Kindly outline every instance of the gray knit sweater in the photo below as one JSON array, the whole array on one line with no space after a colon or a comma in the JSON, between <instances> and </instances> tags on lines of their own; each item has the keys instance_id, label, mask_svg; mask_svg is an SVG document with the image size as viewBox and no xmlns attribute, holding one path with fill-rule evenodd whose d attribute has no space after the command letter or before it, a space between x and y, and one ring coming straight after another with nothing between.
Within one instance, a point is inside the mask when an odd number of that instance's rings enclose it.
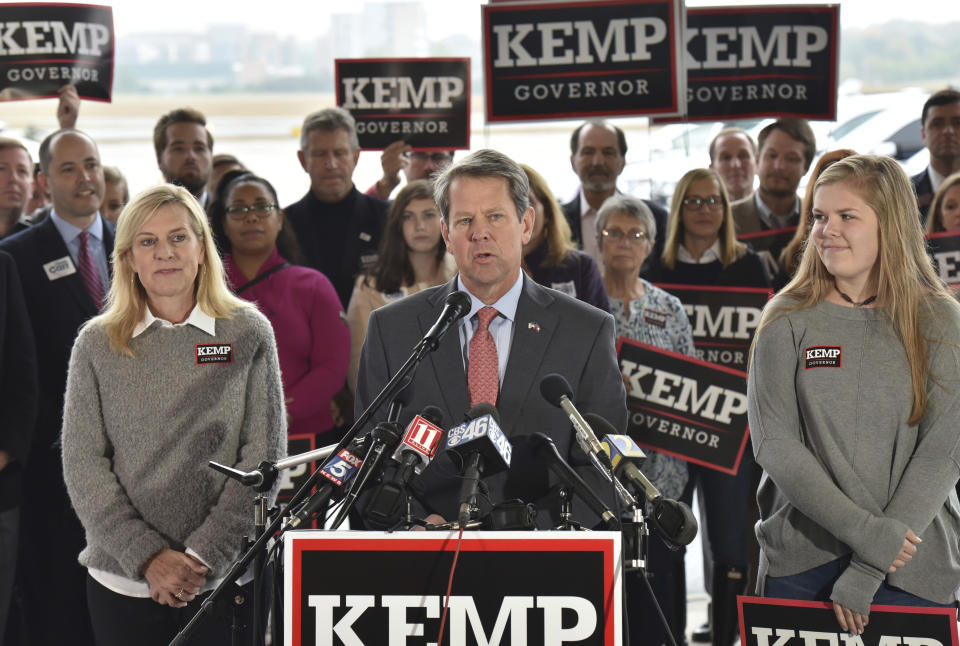
<instances>
[{"instance_id":1,"label":"gray knit sweater","mask_svg":"<svg viewBox=\"0 0 960 646\"><path fill-rule=\"evenodd\" d=\"M756 533L762 549L761 576L791 576L852 553L852 561L833 588L831 599L861 613L865 612L884 577L893 586L934 602L953 603L960 585L960 507L954 487L960 475L958 444L960 440L960 310L954 302L936 302L923 309L922 328L928 341L928 409L920 425L907 425L913 401L910 374L903 346L882 309L854 309L826 302L790 314L766 326L758 336L750 368L748 387L748 415L755 456L765 472L757 496L761 514ZM910 528L923 539L913 560L893 574L886 575Z\"/></svg>"},{"instance_id":2,"label":"gray knit sweater","mask_svg":"<svg viewBox=\"0 0 960 646\"><path fill-rule=\"evenodd\" d=\"M158 322L130 341L136 359L111 351L103 327L87 326L76 339L70 362L62 434L64 475L71 501L85 529L87 545L79 557L82 565L142 581L141 569L150 556L164 548L195 550L211 567L211 576L218 577L238 554L242 535L253 535L253 491L208 468L208 460L251 471L262 460L276 460L284 456L286 440L283 394L274 338L269 321L254 309L240 309L232 319L217 319L215 337L193 326L161 327ZM210 362L197 346L232 345L231 362Z\"/></svg>"}]
</instances>

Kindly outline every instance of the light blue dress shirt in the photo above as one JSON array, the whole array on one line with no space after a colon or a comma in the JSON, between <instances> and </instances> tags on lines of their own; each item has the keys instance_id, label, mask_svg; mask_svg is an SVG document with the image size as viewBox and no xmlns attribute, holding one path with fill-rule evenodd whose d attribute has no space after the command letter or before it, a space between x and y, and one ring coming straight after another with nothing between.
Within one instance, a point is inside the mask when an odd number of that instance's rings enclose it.
<instances>
[{"instance_id":1,"label":"light blue dress shirt","mask_svg":"<svg viewBox=\"0 0 960 646\"><path fill-rule=\"evenodd\" d=\"M500 314L490 322L489 329L497 349L499 382L503 382L511 345L517 307L523 284L523 272L521 271L514 285L498 300L492 305ZM469 351L469 345L479 323L476 313L487 305L473 295L463 284L458 274L457 281L457 289L467 293L471 299L471 308L469 312L460 322L459 331L465 373L468 373Z\"/></svg>"},{"instance_id":2,"label":"light blue dress shirt","mask_svg":"<svg viewBox=\"0 0 960 646\"><path fill-rule=\"evenodd\" d=\"M98 212L95 221L85 230L89 233L88 242L88 249L99 271L99 275L104 294L109 291L109 278L107 256L103 239L103 222ZM74 264L79 269L80 235L84 230L59 217L52 208L49 216L63 239Z\"/></svg>"}]
</instances>

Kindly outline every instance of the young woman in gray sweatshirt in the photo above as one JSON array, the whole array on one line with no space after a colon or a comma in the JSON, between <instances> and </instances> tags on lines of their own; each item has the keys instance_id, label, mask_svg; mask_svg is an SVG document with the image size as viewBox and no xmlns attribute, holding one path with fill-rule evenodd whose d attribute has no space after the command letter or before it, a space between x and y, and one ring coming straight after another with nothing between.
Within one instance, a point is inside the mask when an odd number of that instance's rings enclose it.
<instances>
[{"instance_id":1,"label":"young woman in gray sweatshirt","mask_svg":"<svg viewBox=\"0 0 960 646\"><path fill-rule=\"evenodd\" d=\"M105 312L85 325L75 343L69 368L62 434L64 474L71 500L86 533L87 545L78 559L88 569L87 602L99 646L167 644L176 635L239 553L242 535L253 535L253 491L209 469L209 459L249 472L261 461L282 458L286 439L283 398L276 347L270 322L253 307L229 293L204 212L185 189L164 184L142 192L119 217L114 256L114 278ZM215 616L204 621L191 644L230 644L230 626Z\"/></svg>"},{"instance_id":2,"label":"young woman in gray sweatshirt","mask_svg":"<svg viewBox=\"0 0 960 646\"><path fill-rule=\"evenodd\" d=\"M960 475L957 422L960 417L960 309L934 273L927 255L909 179L897 163L888 158L857 155L840 160L823 172L815 186L812 231L795 277L766 308L754 342L748 380L749 421L756 459L765 471L757 496L762 518L755 529L761 548L759 592L768 596L831 601L843 629L859 635L866 624L871 602L898 605L956 605L960 576L960 507L954 487Z\"/></svg>"}]
</instances>

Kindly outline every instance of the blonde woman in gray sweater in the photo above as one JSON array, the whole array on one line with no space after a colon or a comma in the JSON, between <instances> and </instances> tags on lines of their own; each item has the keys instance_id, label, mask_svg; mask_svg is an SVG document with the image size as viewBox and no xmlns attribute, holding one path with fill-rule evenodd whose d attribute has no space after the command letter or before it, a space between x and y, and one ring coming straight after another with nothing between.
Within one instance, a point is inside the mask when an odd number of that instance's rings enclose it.
<instances>
[{"instance_id":1,"label":"blonde woman in gray sweater","mask_svg":"<svg viewBox=\"0 0 960 646\"><path fill-rule=\"evenodd\" d=\"M766 596L832 602L842 630L862 635L872 604L956 607L960 575L960 507L954 487L960 475L960 438L956 427L960 412L960 309L936 276L926 253L913 192L904 170L890 158L858 155L840 160L822 172L814 187L812 232L794 278L766 308L755 338L748 380L748 415L755 456L765 471L757 496L762 518L755 529L761 548L759 591Z\"/></svg>"},{"instance_id":2,"label":"blonde woman in gray sweater","mask_svg":"<svg viewBox=\"0 0 960 646\"><path fill-rule=\"evenodd\" d=\"M252 492L206 467L209 459L247 471L263 460L276 460L283 456L286 437L282 389L275 344L270 323L250 304L233 296L224 283L223 272L203 210L185 189L164 184L141 193L123 211L118 222L113 259L115 273L106 310L83 328L75 342L69 368L62 436L64 473L71 501L85 529L87 545L78 558L88 570L88 603L98 646L167 644L180 631L238 553L242 535L252 535ZM229 609L202 624L191 644L230 644Z\"/></svg>"}]
</instances>

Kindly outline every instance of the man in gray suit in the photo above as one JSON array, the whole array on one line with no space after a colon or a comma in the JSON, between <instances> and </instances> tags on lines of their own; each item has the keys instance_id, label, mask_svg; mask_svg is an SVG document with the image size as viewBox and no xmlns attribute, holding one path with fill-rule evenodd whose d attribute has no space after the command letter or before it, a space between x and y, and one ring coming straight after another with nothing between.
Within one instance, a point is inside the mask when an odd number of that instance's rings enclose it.
<instances>
[{"instance_id":1,"label":"man in gray suit","mask_svg":"<svg viewBox=\"0 0 960 646\"><path fill-rule=\"evenodd\" d=\"M448 283L396 301L372 313L361 357L356 402L358 415L406 360L415 345L438 318L448 294L459 289L471 295L471 311L443 337L437 350L426 357L415 373L411 398L399 419L404 425L427 405L438 406L445 411L447 428L462 421L465 412L475 405L478 361L471 368L472 354L490 360L494 381L489 400L499 408L502 429L515 447L510 470L484 479L489 488L488 503L495 504L512 497L535 503L547 495L551 482L542 461L534 460L521 436L541 431L553 438L562 456L580 468L581 474L600 491L599 478L576 446L571 424L563 412L545 401L538 390L541 378L550 373L562 374L572 386L574 403L582 413L593 412L605 417L621 432L626 426L625 392L616 357L613 318L607 313L535 283L521 271L522 246L530 239L534 220L526 175L512 160L494 150L479 150L447 169L436 180L435 197L443 217L442 232L448 249L455 257L460 273ZM437 457L421 476L427 513L449 519L456 518L460 477L451 461ZM549 510L542 505L537 525L550 526ZM583 511L579 520L589 525L597 520ZM374 423L385 419L385 409L374 415ZM495 356L489 355L490 349L488 338L495 344Z\"/></svg>"}]
</instances>

